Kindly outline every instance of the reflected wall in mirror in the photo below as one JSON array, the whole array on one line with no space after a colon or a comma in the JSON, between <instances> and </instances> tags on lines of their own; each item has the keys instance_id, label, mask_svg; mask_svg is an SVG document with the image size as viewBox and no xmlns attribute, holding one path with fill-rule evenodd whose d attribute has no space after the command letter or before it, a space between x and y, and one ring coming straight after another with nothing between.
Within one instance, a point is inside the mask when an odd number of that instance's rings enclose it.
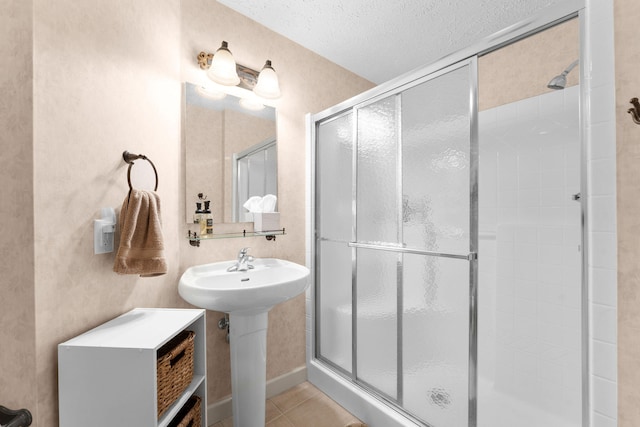
<instances>
[{"instance_id":1,"label":"reflected wall in mirror","mask_svg":"<svg viewBox=\"0 0 640 427\"><path fill-rule=\"evenodd\" d=\"M192 224L199 193L203 193L210 202L210 207L215 223L227 223L244 221L247 210L241 206L250 197L271 194L277 195L277 159L276 114L274 107L266 106L259 110L250 110L243 106L239 98L231 95L218 99L191 83L185 83L184 93L185 99L184 137L185 141L185 185L186 221Z\"/></svg>"}]
</instances>

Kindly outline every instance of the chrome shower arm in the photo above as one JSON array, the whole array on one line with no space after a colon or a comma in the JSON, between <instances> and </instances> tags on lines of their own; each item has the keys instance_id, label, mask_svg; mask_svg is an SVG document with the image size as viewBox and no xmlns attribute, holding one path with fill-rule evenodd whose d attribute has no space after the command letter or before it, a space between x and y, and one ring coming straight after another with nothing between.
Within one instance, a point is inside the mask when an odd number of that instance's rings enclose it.
<instances>
[{"instance_id":1,"label":"chrome shower arm","mask_svg":"<svg viewBox=\"0 0 640 427\"><path fill-rule=\"evenodd\" d=\"M564 70L562 74L566 76L566 75L574 69L579 63L579 59L577 60L576 60L572 63Z\"/></svg>"}]
</instances>

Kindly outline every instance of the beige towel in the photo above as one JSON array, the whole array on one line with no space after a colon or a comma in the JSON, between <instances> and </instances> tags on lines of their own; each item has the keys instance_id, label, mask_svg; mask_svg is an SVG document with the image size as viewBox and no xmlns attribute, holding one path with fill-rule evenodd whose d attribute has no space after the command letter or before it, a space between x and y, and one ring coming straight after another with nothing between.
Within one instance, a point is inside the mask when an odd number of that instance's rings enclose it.
<instances>
[{"instance_id":1,"label":"beige towel","mask_svg":"<svg viewBox=\"0 0 640 427\"><path fill-rule=\"evenodd\" d=\"M120 214L120 241L118 251L115 258L114 271L120 274L138 274L143 277L147 277L161 275L167 273L167 267L163 252L164 247L161 223L160 200L156 192L132 189L124 200Z\"/></svg>"}]
</instances>

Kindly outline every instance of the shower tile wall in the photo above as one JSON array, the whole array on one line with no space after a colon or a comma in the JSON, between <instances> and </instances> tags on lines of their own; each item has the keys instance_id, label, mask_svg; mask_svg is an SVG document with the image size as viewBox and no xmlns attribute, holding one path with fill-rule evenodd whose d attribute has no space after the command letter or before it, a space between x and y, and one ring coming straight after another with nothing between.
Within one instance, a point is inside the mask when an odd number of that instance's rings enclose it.
<instances>
[{"instance_id":1,"label":"shower tile wall","mask_svg":"<svg viewBox=\"0 0 640 427\"><path fill-rule=\"evenodd\" d=\"M632 417L626 421L622 415L637 413L637 401L631 393L625 394L626 389L637 390L637 383L623 368L620 372L621 383L618 384L618 357L624 362L623 350L618 354L618 333L616 319L625 315L617 310L618 234L622 240L628 230L617 231L618 226L615 211L625 212L624 207L616 208L616 201L624 197L623 193L617 196L616 181L616 81L632 82L630 78L620 78L614 67L614 0L587 0L586 18L588 29L586 43L590 48L585 79L587 89L593 98L585 110L588 121L587 128L589 181L593 188L588 199L589 209L589 270L591 329L590 355L591 417L593 427L635 426L639 423ZM620 363L629 371L636 372L634 363ZM625 107L617 110L619 116L627 116ZM633 12L627 7L624 11L633 17ZM633 258L629 265L637 265L637 260ZM621 257L628 253L624 249L619 252ZM631 285L635 288L636 280L630 280ZM620 271L626 266L622 260ZM616 7L623 3L616 1ZM620 248L627 247L621 242ZM622 397L618 400L619 389ZM629 215L637 215L633 210ZM624 279L619 281L624 287ZM625 105L628 100L625 93ZM621 344L620 350L626 347ZM625 176L623 170L620 175Z\"/></svg>"},{"instance_id":2,"label":"shower tile wall","mask_svg":"<svg viewBox=\"0 0 640 427\"><path fill-rule=\"evenodd\" d=\"M581 406L581 235L580 204L571 199L573 195L580 192L580 150L578 105L579 85L561 91L557 91L480 112L480 158L479 223L480 227L479 336L479 380L480 392L479 409L481 425L485 413L482 404L509 395L537 409L536 414L545 413L546 421L532 421L534 425L579 425Z\"/></svg>"}]
</instances>

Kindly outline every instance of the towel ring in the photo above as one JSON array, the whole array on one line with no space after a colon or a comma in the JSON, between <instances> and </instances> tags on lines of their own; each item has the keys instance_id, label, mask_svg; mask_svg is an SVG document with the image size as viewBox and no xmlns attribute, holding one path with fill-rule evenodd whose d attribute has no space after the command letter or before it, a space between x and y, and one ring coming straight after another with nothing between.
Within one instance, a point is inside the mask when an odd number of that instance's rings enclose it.
<instances>
[{"instance_id":1,"label":"towel ring","mask_svg":"<svg viewBox=\"0 0 640 427\"><path fill-rule=\"evenodd\" d=\"M133 154L127 151L123 151L123 160L129 164L127 175L128 184L131 192L133 188L131 183L131 179L130 174L131 174L131 170L134 164L134 160L141 159L148 161L151 165L153 169L155 176L155 186L154 191L157 191L158 185L158 174L155 166L151 160L146 156L142 154Z\"/></svg>"}]
</instances>

